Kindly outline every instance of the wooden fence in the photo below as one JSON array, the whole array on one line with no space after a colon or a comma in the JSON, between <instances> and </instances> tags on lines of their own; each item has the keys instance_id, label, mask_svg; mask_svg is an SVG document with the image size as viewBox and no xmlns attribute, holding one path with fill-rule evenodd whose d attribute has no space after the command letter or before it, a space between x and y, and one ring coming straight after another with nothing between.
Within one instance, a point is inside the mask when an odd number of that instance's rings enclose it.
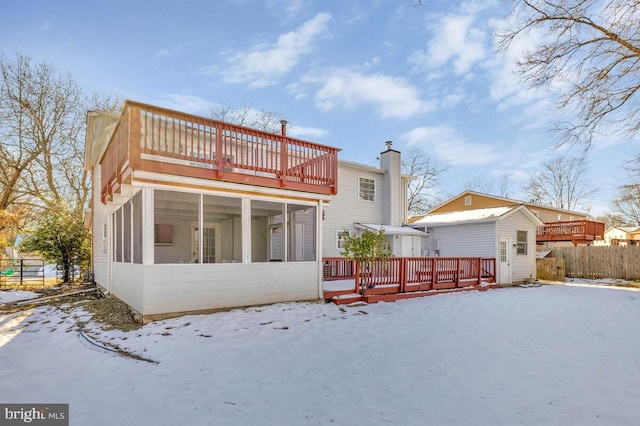
<instances>
[{"instance_id":1,"label":"wooden fence","mask_svg":"<svg viewBox=\"0 0 640 426\"><path fill-rule=\"evenodd\" d=\"M573 247L561 247L553 248L552 255L555 258L562 258L565 262L566 276L576 278L587 278L591 279L608 278L614 278L632 280L640 279L640 247L610 246L575 246Z\"/></svg>"},{"instance_id":2,"label":"wooden fence","mask_svg":"<svg viewBox=\"0 0 640 426\"><path fill-rule=\"evenodd\" d=\"M543 258L536 260L537 278L542 280L559 281L565 281L565 260L562 258Z\"/></svg>"}]
</instances>

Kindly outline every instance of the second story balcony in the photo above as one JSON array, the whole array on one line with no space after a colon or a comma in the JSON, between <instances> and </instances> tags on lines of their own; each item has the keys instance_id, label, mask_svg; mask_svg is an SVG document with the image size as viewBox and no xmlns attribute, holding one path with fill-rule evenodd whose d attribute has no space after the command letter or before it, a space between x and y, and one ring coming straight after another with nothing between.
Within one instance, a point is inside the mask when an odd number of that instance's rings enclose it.
<instances>
[{"instance_id":1,"label":"second story balcony","mask_svg":"<svg viewBox=\"0 0 640 426\"><path fill-rule=\"evenodd\" d=\"M128 182L135 171L155 172L193 178L208 179L243 184L302 191L318 194L335 195L337 191L338 149L278 134L267 132L131 101L126 101L122 113L100 163L101 171L101 199L103 203L113 200L113 195L123 183Z\"/></svg>"},{"instance_id":2,"label":"second story balcony","mask_svg":"<svg viewBox=\"0 0 640 426\"><path fill-rule=\"evenodd\" d=\"M602 240L604 236L605 224L598 222L586 220L576 220L578 221L555 222L546 223L542 226L537 228L536 242L568 241L577 244L586 244L591 243L596 240Z\"/></svg>"}]
</instances>

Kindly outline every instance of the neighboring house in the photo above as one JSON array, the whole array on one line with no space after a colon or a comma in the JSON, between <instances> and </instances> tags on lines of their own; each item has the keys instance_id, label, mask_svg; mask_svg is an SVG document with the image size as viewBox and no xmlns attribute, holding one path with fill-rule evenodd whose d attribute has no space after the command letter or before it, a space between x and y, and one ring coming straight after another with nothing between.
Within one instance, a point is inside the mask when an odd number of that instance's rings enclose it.
<instances>
[{"instance_id":1,"label":"neighboring house","mask_svg":"<svg viewBox=\"0 0 640 426\"><path fill-rule=\"evenodd\" d=\"M297 300L316 300L322 297L322 244L324 208L337 192L338 149L289 137L284 134L273 134L127 100L120 114L90 111L87 116L85 167L91 172L93 192L88 221L92 232L92 269L97 285L127 303L145 319L171 314Z\"/></svg>"},{"instance_id":2,"label":"neighboring house","mask_svg":"<svg viewBox=\"0 0 640 426\"><path fill-rule=\"evenodd\" d=\"M424 255L443 257L479 257L496 259L496 279L499 284L506 285L536 278L536 227L544 225L542 221L523 205L505 206L473 209L435 214L431 213L413 221L411 226L429 233Z\"/></svg>"},{"instance_id":3,"label":"neighboring house","mask_svg":"<svg viewBox=\"0 0 640 426\"><path fill-rule=\"evenodd\" d=\"M604 223L588 220L587 214L543 205L533 202L524 202L468 190L463 192L425 214L428 215L488 208L524 205L545 224L538 227L536 233L536 240L539 250L555 246L585 244L592 244L596 241L604 238ZM425 215L409 219L409 223L415 222Z\"/></svg>"},{"instance_id":4,"label":"neighboring house","mask_svg":"<svg viewBox=\"0 0 640 426\"><path fill-rule=\"evenodd\" d=\"M640 246L640 227L636 226L636 227L617 226L615 227L611 227L606 230L604 234L604 240L595 245L616 246Z\"/></svg>"},{"instance_id":5,"label":"neighboring house","mask_svg":"<svg viewBox=\"0 0 640 426\"><path fill-rule=\"evenodd\" d=\"M421 247L426 234L420 231L404 225L407 219L407 193L410 176L401 174L401 152L392 149L392 142L387 142L387 149L379 154L380 167L375 167L348 161L340 160L338 164L338 172L339 192L324 210L323 231L323 257L340 257L346 232L359 234L366 229L376 232L382 228L390 245L394 256L403 257L421 257Z\"/></svg>"}]
</instances>

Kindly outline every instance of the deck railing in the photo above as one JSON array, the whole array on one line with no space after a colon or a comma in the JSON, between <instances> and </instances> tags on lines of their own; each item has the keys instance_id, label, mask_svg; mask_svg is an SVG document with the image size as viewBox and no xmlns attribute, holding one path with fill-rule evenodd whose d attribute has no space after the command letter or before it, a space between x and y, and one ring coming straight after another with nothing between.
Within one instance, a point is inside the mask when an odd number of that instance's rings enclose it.
<instances>
[{"instance_id":1,"label":"deck railing","mask_svg":"<svg viewBox=\"0 0 640 426\"><path fill-rule=\"evenodd\" d=\"M337 157L338 149L285 136L135 102L127 101L122 114L101 163L103 201L111 199L114 190L135 170L140 170L238 183L289 189L322 194L337 194Z\"/></svg>"},{"instance_id":2,"label":"deck railing","mask_svg":"<svg viewBox=\"0 0 640 426\"><path fill-rule=\"evenodd\" d=\"M360 282L356 277L360 276L364 277L365 285L372 287L368 291L379 293L405 292L427 290L441 288L450 288L481 284L483 282L496 283L496 258L458 257L395 257L385 260L376 260L372 264L364 266L350 259L337 257L335 258L323 258L324 280L341 280L354 279L354 291L360 292Z\"/></svg>"},{"instance_id":3,"label":"deck railing","mask_svg":"<svg viewBox=\"0 0 640 426\"><path fill-rule=\"evenodd\" d=\"M602 240L604 235L605 225L604 223L586 220L576 220L578 221L555 222L547 223L537 228L536 240L539 242L554 241L571 241L575 242L586 241Z\"/></svg>"}]
</instances>

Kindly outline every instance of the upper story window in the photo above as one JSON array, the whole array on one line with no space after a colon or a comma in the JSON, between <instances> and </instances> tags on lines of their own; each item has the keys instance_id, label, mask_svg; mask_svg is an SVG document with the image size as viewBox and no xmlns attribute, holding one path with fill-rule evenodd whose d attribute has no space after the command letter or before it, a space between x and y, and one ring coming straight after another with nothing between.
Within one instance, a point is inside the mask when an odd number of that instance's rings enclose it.
<instances>
[{"instance_id":1,"label":"upper story window","mask_svg":"<svg viewBox=\"0 0 640 426\"><path fill-rule=\"evenodd\" d=\"M337 243L336 245L338 249L343 249L345 246L345 238L349 236L349 232L345 230L339 230L341 231L337 231L337 237L336 239Z\"/></svg>"},{"instance_id":2,"label":"upper story window","mask_svg":"<svg viewBox=\"0 0 640 426\"><path fill-rule=\"evenodd\" d=\"M371 179L359 177L359 199L369 201L375 201L375 180Z\"/></svg>"},{"instance_id":3,"label":"upper story window","mask_svg":"<svg viewBox=\"0 0 640 426\"><path fill-rule=\"evenodd\" d=\"M527 255L527 245L528 235L527 231L523 231L519 230L517 232L517 241L516 245L517 249L516 253L519 255Z\"/></svg>"},{"instance_id":4,"label":"upper story window","mask_svg":"<svg viewBox=\"0 0 640 426\"><path fill-rule=\"evenodd\" d=\"M465 206L468 206L472 204L472 196L468 195L470 196L465 196L464 200L465 204Z\"/></svg>"}]
</instances>

